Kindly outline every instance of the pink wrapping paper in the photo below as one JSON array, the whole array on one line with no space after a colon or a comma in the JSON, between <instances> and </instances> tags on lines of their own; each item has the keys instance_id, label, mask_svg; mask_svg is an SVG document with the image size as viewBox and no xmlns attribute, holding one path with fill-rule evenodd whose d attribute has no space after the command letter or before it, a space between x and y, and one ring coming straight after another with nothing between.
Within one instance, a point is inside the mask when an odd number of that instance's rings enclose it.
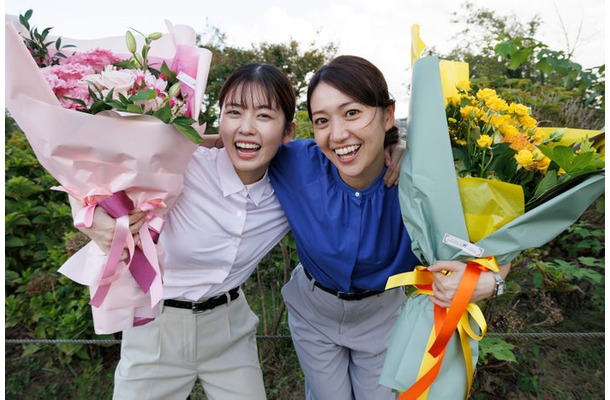
<instances>
[{"instance_id":1,"label":"pink wrapping paper","mask_svg":"<svg viewBox=\"0 0 610 400\"><path fill-rule=\"evenodd\" d=\"M5 95L6 105L12 116L24 132L38 159L45 169L55 177L65 191L84 202L93 204L114 193L124 190L136 207L148 211L148 219L151 226L162 230L162 216L175 204L183 188L183 173L197 146L172 127L151 116L119 113L108 111L94 115L62 108L36 65L17 32L18 28L7 15L5 43L6 62ZM143 247L144 253L155 270L150 280L150 288L144 290L137 284L125 263L119 263L111 279L100 281L108 258L91 242L73 256L60 268L60 272L78 283L89 286L92 298L103 282L109 284L99 306L92 306L96 334L114 333L151 320L158 314L158 304L162 297L162 271L158 263L157 250L148 235ZM150 55L167 60L170 67L182 67L189 76L193 95L189 106L196 116L199 111L212 56L208 50L195 47L195 35L192 28L168 24L170 34L153 43ZM123 37L84 41L62 38L63 44L75 44L77 51L100 47L119 53L126 53Z\"/></svg>"}]
</instances>

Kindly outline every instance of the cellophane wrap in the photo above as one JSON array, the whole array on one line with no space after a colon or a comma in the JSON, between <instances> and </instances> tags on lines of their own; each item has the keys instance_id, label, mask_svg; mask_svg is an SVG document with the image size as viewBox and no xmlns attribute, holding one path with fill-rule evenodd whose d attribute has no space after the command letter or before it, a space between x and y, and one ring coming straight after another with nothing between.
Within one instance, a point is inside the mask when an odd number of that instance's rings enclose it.
<instances>
[{"instance_id":1,"label":"cellophane wrap","mask_svg":"<svg viewBox=\"0 0 610 400\"><path fill-rule=\"evenodd\" d=\"M432 56L418 59L413 66L412 92L408 121L407 149L404 155L399 180L399 197L403 221L412 240L412 250L426 266L441 260L453 260L466 261L473 258L471 254L443 243L443 237L448 234L468 242L468 232L464 216L448 131L438 57ZM577 220L580 216L604 191L605 171L589 177L579 184L514 219L474 244L484 250L480 257L495 256L499 265L507 264L523 250L542 246L556 237ZM412 386L415 382L434 322L431 302L424 296L411 296L394 326L380 383L402 392ZM453 388L451 398L464 398L468 390L463 366L464 358L461 348L451 343L459 343L457 331L447 346L440 373L430 388L429 399L445 398L446 388ZM478 341L470 340L474 366L478 350Z\"/></svg>"},{"instance_id":2,"label":"cellophane wrap","mask_svg":"<svg viewBox=\"0 0 610 400\"><path fill-rule=\"evenodd\" d=\"M15 17L7 16L5 29L6 107L26 136L39 162L59 183L64 191L90 206L117 193L125 192L135 207L148 212L146 227L162 230L162 217L177 201L183 189L183 174L197 146L171 126L152 116L105 111L94 115L61 107L59 102L23 43ZM101 285L107 288L102 304L92 306L95 332L99 334L114 333L151 320L158 315L158 304L162 297L162 268L159 264L158 249L149 247L143 252L155 271L147 277L149 287L143 290L122 261L115 266L117 274L101 282L108 257L91 241L66 262L59 271L76 282L89 286L92 298ZM167 24L170 32L152 44L150 55L153 60L165 60L170 67L182 69L197 81L192 88L191 107L194 113L199 113L211 60L211 51L195 46L195 32L191 27ZM62 43L77 45L69 51L83 51L96 48L108 49L118 53L126 53L124 37L110 37L96 40L76 40L62 37Z\"/></svg>"}]
</instances>

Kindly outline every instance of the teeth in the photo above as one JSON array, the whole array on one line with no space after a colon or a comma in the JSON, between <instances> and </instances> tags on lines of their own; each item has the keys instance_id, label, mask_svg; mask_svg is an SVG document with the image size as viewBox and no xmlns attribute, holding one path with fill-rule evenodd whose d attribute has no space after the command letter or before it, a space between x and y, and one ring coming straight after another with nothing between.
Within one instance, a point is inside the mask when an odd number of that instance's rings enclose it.
<instances>
[{"instance_id":1,"label":"teeth","mask_svg":"<svg viewBox=\"0 0 610 400\"><path fill-rule=\"evenodd\" d=\"M244 149L259 149L260 147L259 145L252 143L246 143L238 142L237 144L236 142L236 147Z\"/></svg>"},{"instance_id":2,"label":"teeth","mask_svg":"<svg viewBox=\"0 0 610 400\"><path fill-rule=\"evenodd\" d=\"M351 146L342 147L344 148L335 149L335 153L340 156L345 155L349 153L353 152L359 149L360 147L360 145L349 145Z\"/></svg>"}]
</instances>

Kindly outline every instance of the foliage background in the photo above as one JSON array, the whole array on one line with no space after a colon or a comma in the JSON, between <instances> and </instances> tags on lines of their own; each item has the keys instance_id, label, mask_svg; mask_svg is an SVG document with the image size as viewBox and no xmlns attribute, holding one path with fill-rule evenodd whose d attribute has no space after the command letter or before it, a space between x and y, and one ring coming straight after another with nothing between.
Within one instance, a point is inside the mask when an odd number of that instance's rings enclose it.
<instances>
[{"instance_id":1,"label":"foliage background","mask_svg":"<svg viewBox=\"0 0 610 400\"><path fill-rule=\"evenodd\" d=\"M37 162L23 134L7 113L5 121L5 333L8 339L120 339L120 335L94 336L86 289L59 275L56 269L86 241L72 226L70 210L64 193L48 190L57 183ZM599 129L604 126L605 90L605 66L588 70L573 62L570 54L550 49L535 39L538 20L524 22L466 5L456 19L465 19L483 35L465 31L463 45L441 58L470 62L472 80L480 85L496 89L501 97L531 106L534 117L544 125ZM514 334L533 332L604 332L605 201L603 195L572 227L543 248L526 251L514 264L508 279L508 294L482 303L490 331ZM484 338L472 394L473 399L499 398L512 399L602 399L604 389L604 340L597 337L554 338L509 336ZM21 345L6 344L5 395L7 399L103 399L110 398L113 371L119 356L119 345L30 343ZM285 311L279 290L298 261L292 236L288 236L263 260L244 288L252 307L260 315L259 350L269 399L303 399L303 379L290 340ZM245 50L227 45L227 37L213 28L205 45L215 53L205 101L206 121L213 133L217 125L216 97L221 84L233 68L255 60L275 64L288 74L301 98L310 74L337 53L334 44L312 45L304 49L297 43L262 43ZM311 129L301 100L296 117L298 137L311 137ZM190 398L204 398L200 387L196 387Z\"/></svg>"}]
</instances>

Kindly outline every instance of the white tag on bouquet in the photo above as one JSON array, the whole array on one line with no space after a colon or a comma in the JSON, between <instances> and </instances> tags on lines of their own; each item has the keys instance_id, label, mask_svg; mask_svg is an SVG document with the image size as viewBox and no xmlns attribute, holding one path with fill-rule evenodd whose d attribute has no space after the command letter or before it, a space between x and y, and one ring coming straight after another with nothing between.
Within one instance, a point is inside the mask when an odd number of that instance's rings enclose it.
<instances>
[{"instance_id":1,"label":"white tag on bouquet","mask_svg":"<svg viewBox=\"0 0 610 400\"><path fill-rule=\"evenodd\" d=\"M177 76L176 78L180 81L188 86L195 91L196 87L196 80L187 74L182 71L180 71Z\"/></svg>"},{"instance_id":2,"label":"white tag on bouquet","mask_svg":"<svg viewBox=\"0 0 610 400\"><path fill-rule=\"evenodd\" d=\"M473 244L467 241L454 236L450 234L446 233L443 238L442 242L453 247L461 250L471 255L476 257L480 257L483 253L484 249Z\"/></svg>"}]
</instances>

